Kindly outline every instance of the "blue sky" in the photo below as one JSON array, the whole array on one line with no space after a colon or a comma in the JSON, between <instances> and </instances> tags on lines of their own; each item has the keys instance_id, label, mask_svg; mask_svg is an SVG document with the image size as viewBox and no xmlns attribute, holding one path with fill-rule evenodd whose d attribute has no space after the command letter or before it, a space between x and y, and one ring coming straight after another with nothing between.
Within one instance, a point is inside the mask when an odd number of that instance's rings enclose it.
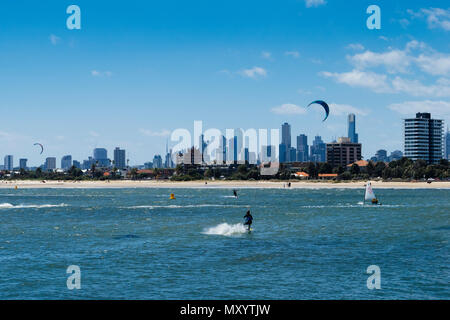
<instances>
[{"instance_id":1,"label":"blue sky","mask_svg":"<svg viewBox=\"0 0 450 320\"><path fill-rule=\"evenodd\" d=\"M127 149L130 164L141 164L152 159L155 153L163 154L168 134L177 127L193 130L193 120L203 120L203 128L279 128L285 120L292 125L292 137L305 132L309 137L309 144L317 133L327 142L346 133L346 116L350 111L357 114L357 129L365 158L372 156L377 149L402 149L402 119L426 110L449 123L450 117L450 8L448 1L339 1L335 0L249 1L74 1L15 1L3 3L0 12L0 109L2 116L0 131L0 157L13 153L16 166L20 157L28 157L30 165L40 165L46 157L70 154L77 160L87 159L94 147L106 147L110 157L115 146ZM68 30L66 9L71 3L81 7L81 30ZM376 3L381 9L381 30L368 30L366 7ZM307 104L316 99L328 101L332 110L329 119L322 123L323 114L319 108L304 109ZM46 147L45 154L39 155L33 142L42 142Z\"/></svg>"}]
</instances>

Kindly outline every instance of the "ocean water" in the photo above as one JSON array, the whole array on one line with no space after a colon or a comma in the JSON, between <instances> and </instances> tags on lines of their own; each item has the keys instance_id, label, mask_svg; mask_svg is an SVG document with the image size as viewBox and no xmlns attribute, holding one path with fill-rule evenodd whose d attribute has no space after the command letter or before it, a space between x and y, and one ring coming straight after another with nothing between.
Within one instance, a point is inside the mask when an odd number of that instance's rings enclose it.
<instances>
[{"instance_id":1,"label":"ocean water","mask_svg":"<svg viewBox=\"0 0 450 320\"><path fill-rule=\"evenodd\" d=\"M401 190L387 189L375 190L383 206L362 205L363 190L337 189L239 189L239 199L232 197L232 189L215 189L206 187L199 189L0 189L0 299L450 299L450 265L450 189L432 190ZM66 283L68 276L66 270L69 265L78 265L81 271L81 289L68 290ZM381 271L381 290L368 290L366 283L369 276L366 272L369 265L377 265ZM251 209L254 219L253 232L247 233L242 224L247 207ZM176 200L168 200L171 192L175 192Z\"/></svg>"}]
</instances>

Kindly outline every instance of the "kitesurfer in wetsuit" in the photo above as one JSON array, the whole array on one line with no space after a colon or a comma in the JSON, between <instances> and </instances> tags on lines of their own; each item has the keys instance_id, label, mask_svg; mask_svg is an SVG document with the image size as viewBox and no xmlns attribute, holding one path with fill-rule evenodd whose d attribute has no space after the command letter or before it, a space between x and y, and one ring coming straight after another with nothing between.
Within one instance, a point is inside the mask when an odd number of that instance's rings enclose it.
<instances>
[{"instance_id":1,"label":"kitesurfer in wetsuit","mask_svg":"<svg viewBox=\"0 0 450 320\"><path fill-rule=\"evenodd\" d=\"M237 192L236 190L233 190L233 193L236 198L238 197Z\"/></svg>"},{"instance_id":2,"label":"kitesurfer in wetsuit","mask_svg":"<svg viewBox=\"0 0 450 320\"><path fill-rule=\"evenodd\" d=\"M244 225L248 225L248 231L250 231L251 226L253 219L252 214L251 216L250 211L249 209L244 217L245 221Z\"/></svg>"}]
</instances>

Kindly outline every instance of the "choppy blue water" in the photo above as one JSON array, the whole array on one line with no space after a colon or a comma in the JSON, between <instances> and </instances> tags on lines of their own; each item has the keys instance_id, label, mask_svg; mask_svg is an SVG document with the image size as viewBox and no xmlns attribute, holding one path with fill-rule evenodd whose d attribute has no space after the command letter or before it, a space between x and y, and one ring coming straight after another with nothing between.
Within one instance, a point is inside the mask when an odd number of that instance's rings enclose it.
<instances>
[{"instance_id":1,"label":"choppy blue water","mask_svg":"<svg viewBox=\"0 0 450 320\"><path fill-rule=\"evenodd\" d=\"M238 200L231 197L231 189L38 189L0 190L0 299L7 299L294 299L449 299L450 261L449 257L450 219L450 190L375 190L382 201L382 206L361 206L363 190L333 189L322 190L258 189L240 189ZM66 267L77 264L81 270L81 290L67 290ZM381 290L369 290L365 284L369 276L365 271L370 264L381 268ZM254 232L246 233L240 224L247 207L251 208L254 219ZM176 200L169 200L169 193L175 191Z\"/></svg>"}]
</instances>

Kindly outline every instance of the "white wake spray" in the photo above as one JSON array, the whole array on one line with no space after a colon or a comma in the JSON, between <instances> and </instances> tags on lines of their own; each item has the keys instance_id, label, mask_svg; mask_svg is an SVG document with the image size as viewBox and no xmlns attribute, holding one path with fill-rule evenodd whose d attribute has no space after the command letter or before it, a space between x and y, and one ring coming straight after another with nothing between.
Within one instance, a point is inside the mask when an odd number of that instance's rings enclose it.
<instances>
[{"instance_id":1,"label":"white wake spray","mask_svg":"<svg viewBox=\"0 0 450 320\"><path fill-rule=\"evenodd\" d=\"M209 235L218 235L229 236L238 234L242 234L248 232L245 226L241 223L231 225L227 223L222 223L218 225L217 226L205 229L203 233Z\"/></svg>"},{"instance_id":2,"label":"white wake spray","mask_svg":"<svg viewBox=\"0 0 450 320\"><path fill-rule=\"evenodd\" d=\"M31 208L47 208L62 207L66 207L67 205L63 203L61 204L51 204L33 205L13 205L9 203L1 203L0 205L0 209L12 209Z\"/></svg>"}]
</instances>

